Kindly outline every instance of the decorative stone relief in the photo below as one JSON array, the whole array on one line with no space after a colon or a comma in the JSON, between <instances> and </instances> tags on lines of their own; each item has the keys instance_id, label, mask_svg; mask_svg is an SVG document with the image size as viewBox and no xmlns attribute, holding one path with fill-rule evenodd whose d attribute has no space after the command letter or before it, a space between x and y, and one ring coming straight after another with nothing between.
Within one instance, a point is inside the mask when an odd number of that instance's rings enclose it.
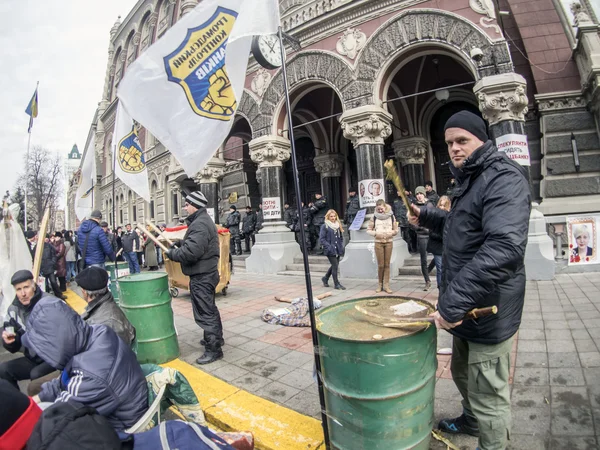
<instances>
[{"instance_id":1,"label":"decorative stone relief","mask_svg":"<svg viewBox=\"0 0 600 450\"><path fill-rule=\"evenodd\" d=\"M230 161L228 162L227 162L225 167L224 170L225 174L227 174L242 170L243 170L244 166L244 162L242 161Z\"/></svg>"},{"instance_id":2,"label":"decorative stone relief","mask_svg":"<svg viewBox=\"0 0 600 450\"><path fill-rule=\"evenodd\" d=\"M588 13L585 8L582 4L578 2L571 3L571 10L573 14L574 18L575 25L578 27L583 24L594 25Z\"/></svg>"},{"instance_id":3,"label":"decorative stone relief","mask_svg":"<svg viewBox=\"0 0 600 450\"><path fill-rule=\"evenodd\" d=\"M264 93L267 89L272 78L272 76L266 69L262 68L258 70L251 83L251 90L255 93L262 98Z\"/></svg>"},{"instance_id":4,"label":"decorative stone relief","mask_svg":"<svg viewBox=\"0 0 600 450\"><path fill-rule=\"evenodd\" d=\"M339 39L336 45L337 52L343 56L346 56L350 59L354 59L357 55L360 50L365 46L367 38L365 34L361 31L357 29L348 28Z\"/></svg>"},{"instance_id":5,"label":"decorative stone relief","mask_svg":"<svg viewBox=\"0 0 600 450\"><path fill-rule=\"evenodd\" d=\"M132 41L133 45L135 46L139 45L141 38L141 34L140 32L136 32L133 36Z\"/></svg>"},{"instance_id":6,"label":"decorative stone relief","mask_svg":"<svg viewBox=\"0 0 600 450\"><path fill-rule=\"evenodd\" d=\"M266 167L282 167L284 162L288 160L291 155L290 144L289 140L276 136L264 136L249 142L250 154L252 161L258 164L259 168Z\"/></svg>"},{"instance_id":7,"label":"decorative stone relief","mask_svg":"<svg viewBox=\"0 0 600 450\"><path fill-rule=\"evenodd\" d=\"M314 165L316 172L320 173L322 177L340 177L342 173L344 166L344 156L340 154L325 154L314 158Z\"/></svg>"},{"instance_id":8,"label":"decorative stone relief","mask_svg":"<svg viewBox=\"0 0 600 450\"><path fill-rule=\"evenodd\" d=\"M181 15L182 16L188 13L196 7L198 3L197 0L183 0L180 7Z\"/></svg>"},{"instance_id":9,"label":"decorative stone relief","mask_svg":"<svg viewBox=\"0 0 600 450\"><path fill-rule=\"evenodd\" d=\"M218 163L216 164L209 163L195 175L194 179L197 184L218 183L219 179L225 174L224 165Z\"/></svg>"},{"instance_id":10,"label":"decorative stone relief","mask_svg":"<svg viewBox=\"0 0 600 450\"><path fill-rule=\"evenodd\" d=\"M497 32L495 33L501 34L501 28L496 24L490 22L496 21L496 15L495 8L493 0L469 0L469 4L471 8L476 12L483 15L488 16L480 18L480 24L484 27L488 28L492 28Z\"/></svg>"},{"instance_id":11,"label":"decorative stone relief","mask_svg":"<svg viewBox=\"0 0 600 450\"><path fill-rule=\"evenodd\" d=\"M555 94L537 95L536 98L538 109L541 113L552 113L564 110L581 109L586 107L586 101L580 93L575 91L570 94L572 95L563 93L559 94Z\"/></svg>"},{"instance_id":12,"label":"decorative stone relief","mask_svg":"<svg viewBox=\"0 0 600 450\"><path fill-rule=\"evenodd\" d=\"M156 12L152 12L154 13L151 13L148 19L148 26L151 28L155 27L157 23L158 18L158 14Z\"/></svg>"},{"instance_id":13,"label":"decorative stone relief","mask_svg":"<svg viewBox=\"0 0 600 450\"><path fill-rule=\"evenodd\" d=\"M429 147L429 143L425 138L418 136L412 136L404 139L393 141L393 147L395 151L395 155L402 166L413 164L424 164Z\"/></svg>"},{"instance_id":14,"label":"decorative stone relief","mask_svg":"<svg viewBox=\"0 0 600 450\"><path fill-rule=\"evenodd\" d=\"M480 109L484 118L489 121L490 125L494 125L502 121L510 120L517 121L525 121L525 115L528 111L528 99L526 93L526 81L522 76L515 73L495 75L480 79L474 87L474 91L478 99Z\"/></svg>"},{"instance_id":15,"label":"decorative stone relief","mask_svg":"<svg viewBox=\"0 0 600 450\"><path fill-rule=\"evenodd\" d=\"M373 105L367 105L347 111L340 117L341 127L345 138L351 140L354 146L365 144L383 144L386 138L390 136L392 132L391 126L392 116L380 107Z\"/></svg>"}]
</instances>

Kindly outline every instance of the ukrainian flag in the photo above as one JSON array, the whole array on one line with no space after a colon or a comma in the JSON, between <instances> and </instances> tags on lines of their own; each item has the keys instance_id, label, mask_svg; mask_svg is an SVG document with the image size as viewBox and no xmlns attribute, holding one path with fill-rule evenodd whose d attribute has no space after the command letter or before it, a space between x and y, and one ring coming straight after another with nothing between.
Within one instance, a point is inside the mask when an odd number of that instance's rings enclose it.
<instances>
[{"instance_id":1,"label":"ukrainian flag","mask_svg":"<svg viewBox=\"0 0 600 450\"><path fill-rule=\"evenodd\" d=\"M28 132L30 132L32 128L33 124L33 119L38 117L38 92L37 87L25 111L30 117Z\"/></svg>"}]
</instances>

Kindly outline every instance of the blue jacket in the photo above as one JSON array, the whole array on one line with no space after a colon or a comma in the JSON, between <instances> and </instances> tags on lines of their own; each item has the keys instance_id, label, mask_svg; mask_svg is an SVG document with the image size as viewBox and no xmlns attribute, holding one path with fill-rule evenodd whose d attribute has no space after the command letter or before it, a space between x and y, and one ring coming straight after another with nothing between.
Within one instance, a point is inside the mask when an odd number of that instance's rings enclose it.
<instances>
[{"instance_id":1,"label":"blue jacket","mask_svg":"<svg viewBox=\"0 0 600 450\"><path fill-rule=\"evenodd\" d=\"M344 242L342 234L340 230L334 230L329 227L325 224L322 224L320 230L320 234L319 238L320 242L323 247L324 255L327 256L343 256L345 252L344 246Z\"/></svg>"},{"instance_id":2,"label":"blue jacket","mask_svg":"<svg viewBox=\"0 0 600 450\"><path fill-rule=\"evenodd\" d=\"M148 408L148 390L146 380L134 353L124 341L118 337L114 331L103 325L87 325L78 314L62 301L47 295L39 301L29 316L27 332L23 336L22 341L24 346L32 350L47 363L62 372L60 377L42 385L40 400L46 402L60 402L75 401L94 408L118 431L131 427L138 421Z\"/></svg>"},{"instance_id":3,"label":"blue jacket","mask_svg":"<svg viewBox=\"0 0 600 450\"><path fill-rule=\"evenodd\" d=\"M103 229L94 220L88 219L82 223L78 231L78 243L82 256L84 251L86 238L90 232L91 233L86 252L86 266L89 266L93 264L100 264L105 262L107 257L113 262L115 259L115 254L111 245Z\"/></svg>"}]
</instances>

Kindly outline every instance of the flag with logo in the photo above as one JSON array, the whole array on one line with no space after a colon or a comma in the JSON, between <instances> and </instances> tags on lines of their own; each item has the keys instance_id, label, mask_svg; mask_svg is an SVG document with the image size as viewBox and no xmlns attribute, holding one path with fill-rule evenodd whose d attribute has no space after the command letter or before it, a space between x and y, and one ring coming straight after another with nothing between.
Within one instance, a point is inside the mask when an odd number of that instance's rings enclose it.
<instances>
[{"instance_id":1,"label":"flag with logo","mask_svg":"<svg viewBox=\"0 0 600 450\"><path fill-rule=\"evenodd\" d=\"M114 158L115 176L134 191L145 200L150 202L150 195L148 181L148 173L145 160L145 156L138 137L138 131L131 116L125 111L120 103L117 109L113 139L113 152Z\"/></svg>"},{"instance_id":2,"label":"flag with logo","mask_svg":"<svg viewBox=\"0 0 600 450\"><path fill-rule=\"evenodd\" d=\"M28 129L28 133L30 133L33 126L33 119L38 117L38 90L37 87L25 111L30 117L29 125Z\"/></svg>"},{"instance_id":3,"label":"flag with logo","mask_svg":"<svg viewBox=\"0 0 600 450\"><path fill-rule=\"evenodd\" d=\"M93 134L90 138L88 145L84 153L82 164L80 170L76 173L78 187L75 198L75 211L78 218L81 221L90 216L93 209L93 189L96 183L96 171L95 152L94 137Z\"/></svg>"},{"instance_id":4,"label":"flag with logo","mask_svg":"<svg viewBox=\"0 0 600 450\"><path fill-rule=\"evenodd\" d=\"M280 23L278 2L274 0L204 0L192 11L180 19L165 35L138 58L128 69L118 88L118 96L127 112L158 138L180 163L187 174L192 177L205 166L226 138L233 123L234 116L242 96L249 55L253 36L273 34L277 32Z\"/></svg>"}]
</instances>

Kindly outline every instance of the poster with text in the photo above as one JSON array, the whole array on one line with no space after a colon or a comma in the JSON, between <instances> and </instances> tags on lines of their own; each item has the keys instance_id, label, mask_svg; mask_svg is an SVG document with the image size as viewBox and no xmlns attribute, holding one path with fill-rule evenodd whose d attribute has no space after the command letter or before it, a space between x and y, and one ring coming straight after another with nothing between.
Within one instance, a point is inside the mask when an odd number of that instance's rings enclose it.
<instances>
[{"instance_id":1,"label":"poster with text","mask_svg":"<svg viewBox=\"0 0 600 450\"><path fill-rule=\"evenodd\" d=\"M598 248L600 216L567 216L567 230L569 250L568 255L568 265L600 264L600 260L598 257Z\"/></svg>"},{"instance_id":2,"label":"poster with text","mask_svg":"<svg viewBox=\"0 0 600 450\"><path fill-rule=\"evenodd\" d=\"M365 219L366 215L366 209L363 209L359 210L349 228L350 231L359 231Z\"/></svg>"},{"instance_id":3,"label":"poster with text","mask_svg":"<svg viewBox=\"0 0 600 450\"><path fill-rule=\"evenodd\" d=\"M263 198L262 203L263 214L264 220L275 219L281 219L281 201L279 197L273 197L271 198Z\"/></svg>"},{"instance_id":4,"label":"poster with text","mask_svg":"<svg viewBox=\"0 0 600 450\"><path fill-rule=\"evenodd\" d=\"M384 179L371 179L369 180L363 180L359 182L359 199L361 208L368 207L375 207L377 200L381 199L385 200Z\"/></svg>"},{"instance_id":5,"label":"poster with text","mask_svg":"<svg viewBox=\"0 0 600 450\"><path fill-rule=\"evenodd\" d=\"M507 134L496 138L496 145L498 150L506 153L508 157L523 166L531 166L530 159L527 136L519 134Z\"/></svg>"}]
</instances>

